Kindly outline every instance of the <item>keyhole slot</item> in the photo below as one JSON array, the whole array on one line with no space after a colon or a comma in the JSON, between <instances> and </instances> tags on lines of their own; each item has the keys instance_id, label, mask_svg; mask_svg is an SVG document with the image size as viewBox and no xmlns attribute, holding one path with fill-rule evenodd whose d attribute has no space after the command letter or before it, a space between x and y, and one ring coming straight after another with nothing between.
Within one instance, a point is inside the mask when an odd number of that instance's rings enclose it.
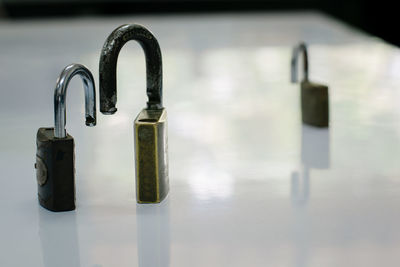
<instances>
[{"instance_id":1,"label":"keyhole slot","mask_svg":"<svg viewBox=\"0 0 400 267\"><path fill-rule=\"evenodd\" d=\"M158 121L156 119L152 119L148 118L149 119L140 119L139 122L150 122L154 123Z\"/></svg>"}]
</instances>

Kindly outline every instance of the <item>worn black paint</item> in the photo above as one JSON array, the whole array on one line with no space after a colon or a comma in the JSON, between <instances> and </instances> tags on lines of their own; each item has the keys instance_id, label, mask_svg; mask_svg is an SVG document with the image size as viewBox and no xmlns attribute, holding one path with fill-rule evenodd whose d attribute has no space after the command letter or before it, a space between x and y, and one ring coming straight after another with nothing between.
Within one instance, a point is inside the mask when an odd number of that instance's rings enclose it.
<instances>
[{"instance_id":1,"label":"worn black paint","mask_svg":"<svg viewBox=\"0 0 400 267\"><path fill-rule=\"evenodd\" d=\"M38 196L40 205L49 210L54 211L69 211L75 209L75 183L74 152L74 141L73 137L67 134L67 138L54 138L54 128L39 128L37 135L37 151L36 153L37 161L35 165L38 181Z\"/></svg>"},{"instance_id":2,"label":"worn black paint","mask_svg":"<svg viewBox=\"0 0 400 267\"><path fill-rule=\"evenodd\" d=\"M108 37L101 51L99 67L100 84L100 111L104 114L112 114L116 112L117 92L117 84L116 80L117 62L118 56L121 49L128 41L133 40L137 41L144 50L146 61L147 83L147 94L148 98L147 107L149 109L162 109L162 62L161 51L158 42L151 32L141 25L133 24L123 25L114 30Z\"/></svg>"}]
</instances>

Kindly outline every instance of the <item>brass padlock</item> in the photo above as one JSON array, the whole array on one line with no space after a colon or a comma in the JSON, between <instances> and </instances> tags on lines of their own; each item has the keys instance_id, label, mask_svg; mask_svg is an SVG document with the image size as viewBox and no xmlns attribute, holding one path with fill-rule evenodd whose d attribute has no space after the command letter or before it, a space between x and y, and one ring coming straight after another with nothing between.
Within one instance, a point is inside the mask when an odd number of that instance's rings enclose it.
<instances>
[{"instance_id":1,"label":"brass padlock","mask_svg":"<svg viewBox=\"0 0 400 267\"><path fill-rule=\"evenodd\" d=\"M142 110L137 117L134 123L135 147L136 177L136 195L138 203L159 203L167 196L169 189L168 166L167 114L162 104L162 62L161 51L158 42L151 32L141 25L133 24L127 24L119 27L112 32L107 39L102 49L101 53L99 67L100 85L100 111L104 114L113 114L118 110L115 106L117 101L116 72L116 68L118 56L121 49L129 40L135 40L140 44L144 51L146 60L147 92L148 100L147 107Z\"/></svg>"},{"instance_id":2,"label":"brass padlock","mask_svg":"<svg viewBox=\"0 0 400 267\"><path fill-rule=\"evenodd\" d=\"M298 56L301 51L303 55L303 69L304 77L301 83L301 103L302 119L303 123L314 126L319 127L329 127L329 106L328 87L325 85L314 83L309 81L308 76L308 59L307 48L304 43L300 43L299 45L294 48L291 61L291 79L292 83L297 82L297 74Z\"/></svg>"},{"instance_id":3,"label":"brass padlock","mask_svg":"<svg viewBox=\"0 0 400 267\"><path fill-rule=\"evenodd\" d=\"M64 69L58 78L54 94L55 128L39 128L37 135L37 143L36 162L35 166L36 170L38 186L38 196L40 205L49 210L54 211L69 211L75 209L75 170L74 163L75 159L74 150L74 140L72 136L66 133L65 127L66 121L66 93L69 82L76 74L80 75L84 83L85 95L86 126L96 126L96 100L94 80L90 71L82 65L78 64L71 64Z\"/></svg>"}]
</instances>

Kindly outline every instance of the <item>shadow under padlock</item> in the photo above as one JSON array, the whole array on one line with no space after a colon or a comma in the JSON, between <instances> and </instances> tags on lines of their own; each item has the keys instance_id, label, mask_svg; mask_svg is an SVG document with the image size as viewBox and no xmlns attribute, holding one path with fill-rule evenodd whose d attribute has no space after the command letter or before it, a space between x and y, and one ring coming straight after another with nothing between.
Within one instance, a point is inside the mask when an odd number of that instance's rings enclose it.
<instances>
[{"instance_id":1,"label":"shadow under padlock","mask_svg":"<svg viewBox=\"0 0 400 267\"><path fill-rule=\"evenodd\" d=\"M169 206L169 196L165 200L158 205L145 205L137 204L136 209L138 241L138 267L166 267L170 266L170 230L169 215L170 211Z\"/></svg>"},{"instance_id":2,"label":"shadow under padlock","mask_svg":"<svg viewBox=\"0 0 400 267\"><path fill-rule=\"evenodd\" d=\"M310 173L311 169L329 169L330 165L330 128L317 128L305 125L302 125L301 132L301 155L302 169L301 174L297 171L292 173L291 180L291 190L292 200L299 205L307 203L310 193Z\"/></svg>"},{"instance_id":3,"label":"shadow under padlock","mask_svg":"<svg viewBox=\"0 0 400 267\"><path fill-rule=\"evenodd\" d=\"M80 259L78 235L75 212L63 213L55 214L41 208L38 209L39 215L39 234L43 258L44 267L80 267Z\"/></svg>"}]
</instances>

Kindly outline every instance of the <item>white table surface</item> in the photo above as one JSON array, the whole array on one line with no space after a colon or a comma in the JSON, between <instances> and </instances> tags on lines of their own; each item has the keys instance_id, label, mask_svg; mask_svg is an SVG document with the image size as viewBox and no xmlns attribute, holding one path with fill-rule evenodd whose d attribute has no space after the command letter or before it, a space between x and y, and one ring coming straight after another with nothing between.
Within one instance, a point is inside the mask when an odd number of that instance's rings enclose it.
<instances>
[{"instance_id":1,"label":"white table surface","mask_svg":"<svg viewBox=\"0 0 400 267\"><path fill-rule=\"evenodd\" d=\"M92 18L53 20L0 21L0 182L0 266L90 267L129 266L151 267L290 266L337 267L400 266L400 50L321 14L306 13L275 13L138 17ZM84 101L81 81L76 77L70 84L67 101L67 130L75 138L77 207L74 212L51 213L38 205L35 169L36 132L39 127L53 126L53 92L56 80L63 67L73 62L85 64L92 70L97 83L100 50L108 34L123 23L140 23L149 28L158 39L163 53L164 81L164 101L169 117L170 195L161 205L137 205L135 198L133 138L133 120L146 103L144 57L139 45L133 42L128 43L121 52L118 65L118 112L113 116L105 116L98 112L98 125L93 128L84 126ZM299 85L289 83L289 66L292 46L302 39L309 43L310 79L330 85L330 129L317 129L302 125L300 120Z\"/></svg>"}]
</instances>

